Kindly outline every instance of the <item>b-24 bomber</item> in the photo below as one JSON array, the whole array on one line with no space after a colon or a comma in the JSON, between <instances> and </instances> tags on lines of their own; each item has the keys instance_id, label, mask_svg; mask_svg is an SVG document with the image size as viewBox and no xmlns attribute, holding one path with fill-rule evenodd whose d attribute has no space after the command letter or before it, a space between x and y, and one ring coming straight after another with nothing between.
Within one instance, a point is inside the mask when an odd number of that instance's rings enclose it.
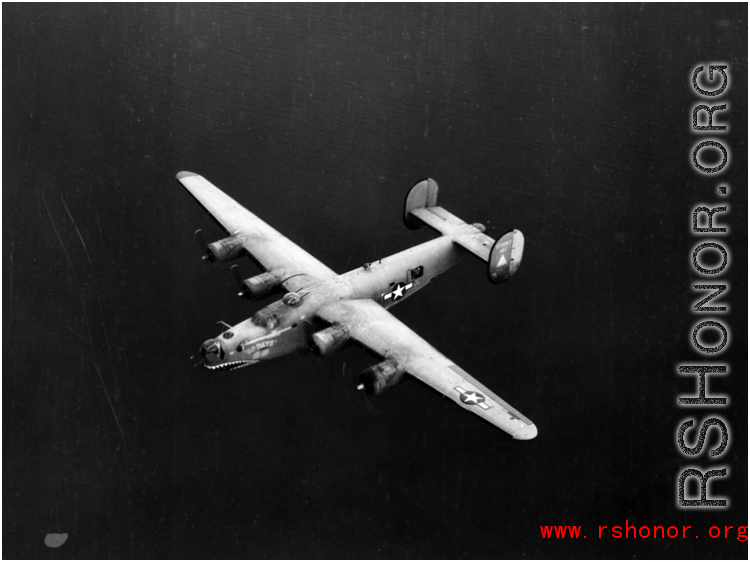
<instances>
[{"instance_id":1,"label":"b-24 bomber","mask_svg":"<svg viewBox=\"0 0 750 562\"><path fill-rule=\"evenodd\" d=\"M437 204L438 184L430 178L413 185L406 198L403 218L407 227L414 229L426 224L440 233L440 237L339 275L270 226L200 175L181 171L176 178L230 236L210 244L204 244L201 230L195 232L204 251L204 259L213 262L226 262L246 255L265 272L243 280L236 264L232 268L242 295L255 302L279 294L283 296L245 320L203 343L200 352L205 367L212 370L232 370L302 350L310 350L321 356L328 356L352 343L364 348L381 360L361 373L359 389L375 396L401 382L408 373L468 410L520 440L533 439L538 430L531 421L434 348L389 312L390 308L410 297L454 265L468 252L487 262L489 281L498 284L508 280L520 267L525 239L520 231L512 230L495 241L485 234L483 225L466 223Z\"/></svg>"}]
</instances>

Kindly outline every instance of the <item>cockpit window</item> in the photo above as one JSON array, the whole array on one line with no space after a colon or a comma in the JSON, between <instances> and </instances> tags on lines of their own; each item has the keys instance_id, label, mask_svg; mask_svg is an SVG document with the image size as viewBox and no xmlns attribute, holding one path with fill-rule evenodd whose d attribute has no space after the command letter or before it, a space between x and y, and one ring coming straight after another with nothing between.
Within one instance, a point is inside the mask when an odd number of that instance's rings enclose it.
<instances>
[{"instance_id":1,"label":"cockpit window","mask_svg":"<svg viewBox=\"0 0 750 562\"><path fill-rule=\"evenodd\" d=\"M273 329L278 323L278 318L272 311L268 311L265 309L256 312L251 319L252 323L260 327L264 328Z\"/></svg>"},{"instance_id":2,"label":"cockpit window","mask_svg":"<svg viewBox=\"0 0 750 562\"><path fill-rule=\"evenodd\" d=\"M227 331L221 336L225 339L230 339L234 336L233 332L229 331Z\"/></svg>"},{"instance_id":3,"label":"cockpit window","mask_svg":"<svg viewBox=\"0 0 750 562\"><path fill-rule=\"evenodd\" d=\"M251 322L256 325L268 329L274 329L290 311L289 307L281 301L278 301L255 313L251 319Z\"/></svg>"}]
</instances>

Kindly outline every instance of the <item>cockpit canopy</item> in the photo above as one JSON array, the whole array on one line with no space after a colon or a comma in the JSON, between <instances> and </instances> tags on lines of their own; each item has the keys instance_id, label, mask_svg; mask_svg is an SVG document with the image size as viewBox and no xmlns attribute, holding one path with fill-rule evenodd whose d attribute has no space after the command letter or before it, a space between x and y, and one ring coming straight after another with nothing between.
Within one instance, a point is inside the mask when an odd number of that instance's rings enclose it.
<instances>
[{"instance_id":1,"label":"cockpit canopy","mask_svg":"<svg viewBox=\"0 0 750 562\"><path fill-rule=\"evenodd\" d=\"M271 304L255 313L251 318L251 322L257 326L268 329L273 329L283 322L284 318L288 315L292 307L298 306L301 302L303 297L296 293L291 292L284 295L282 299Z\"/></svg>"},{"instance_id":2,"label":"cockpit canopy","mask_svg":"<svg viewBox=\"0 0 750 562\"><path fill-rule=\"evenodd\" d=\"M281 301L278 301L258 311L252 316L251 321L254 325L268 329L274 329L283 319L289 313L289 307Z\"/></svg>"}]
</instances>

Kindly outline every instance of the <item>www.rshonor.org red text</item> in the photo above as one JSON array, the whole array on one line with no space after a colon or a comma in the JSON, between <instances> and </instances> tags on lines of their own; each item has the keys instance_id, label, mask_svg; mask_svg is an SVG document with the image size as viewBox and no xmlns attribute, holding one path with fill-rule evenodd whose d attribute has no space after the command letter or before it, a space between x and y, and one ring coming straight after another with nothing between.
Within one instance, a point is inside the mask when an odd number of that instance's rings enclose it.
<instances>
[{"instance_id":1,"label":"www.rshonor.org red text","mask_svg":"<svg viewBox=\"0 0 750 562\"><path fill-rule=\"evenodd\" d=\"M598 526L598 531L587 536L580 526L540 526L541 538L603 538L636 538L645 539L649 538L664 539L685 539L700 538L701 534L697 529L690 526L664 526L660 525L646 526L631 525L627 519L624 526L619 525L613 526ZM715 539L735 539L743 542L748 540L747 526L712 526L702 532L703 536Z\"/></svg>"}]
</instances>

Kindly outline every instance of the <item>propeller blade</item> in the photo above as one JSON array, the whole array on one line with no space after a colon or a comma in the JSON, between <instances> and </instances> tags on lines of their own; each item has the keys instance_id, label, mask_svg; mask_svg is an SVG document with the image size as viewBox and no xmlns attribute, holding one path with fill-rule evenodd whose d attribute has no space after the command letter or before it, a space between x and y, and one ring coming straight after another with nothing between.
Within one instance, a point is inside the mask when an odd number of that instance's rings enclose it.
<instances>
[{"instance_id":1,"label":"propeller blade","mask_svg":"<svg viewBox=\"0 0 750 562\"><path fill-rule=\"evenodd\" d=\"M201 250L203 262L204 260L207 264L209 261L209 256L202 229L199 229L195 231L194 235Z\"/></svg>"},{"instance_id":2,"label":"propeller blade","mask_svg":"<svg viewBox=\"0 0 750 562\"><path fill-rule=\"evenodd\" d=\"M372 396L364 392L364 385L359 382L357 373L353 372L347 373L346 362L343 363L342 370L342 377L349 380L356 385L356 390L358 391L358 395L364 397L364 406L369 414L379 415L380 411L375 403L375 397Z\"/></svg>"},{"instance_id":3,"label":"propeller blade","mask_svg":"<svg viewBox=\"0 0 750 562\"><path fill-rule=\"evenodd\" d=\"M245 297L247 292L246 288L244 284L243 279L239 265L235 264L235 265L231 266L230 270L234 276L235 280L237 286L240 291L238 294L239 297Z\"/></svg>"}]
</instances>

